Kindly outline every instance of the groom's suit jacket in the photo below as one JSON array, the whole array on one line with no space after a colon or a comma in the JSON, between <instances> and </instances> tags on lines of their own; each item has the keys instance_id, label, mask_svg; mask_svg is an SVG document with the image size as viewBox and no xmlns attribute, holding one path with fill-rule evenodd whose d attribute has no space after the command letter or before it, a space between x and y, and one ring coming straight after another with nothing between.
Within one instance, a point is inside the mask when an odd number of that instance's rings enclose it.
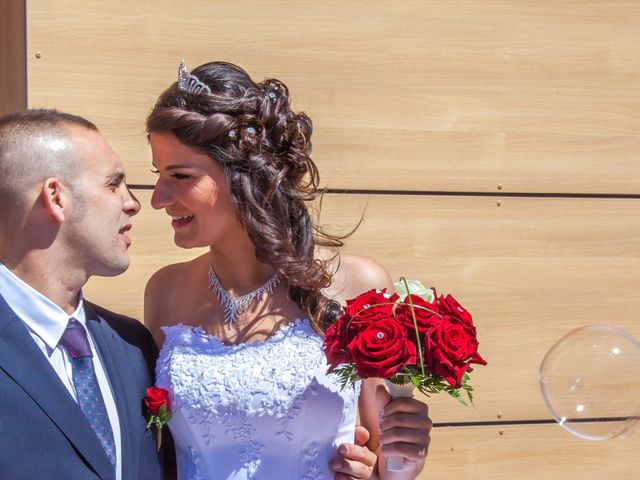
<instances>
[{"instance_id":1,"label":"groom's suit jacket","mask_svg":"<svg viewBox=\"0 0 640 480\"><path fill-rule=\"evenodd\" d=\"M30 335L26 327L0 295L0 479L23 480L112 480L115 474L106 454L85 416ZM111 312L85 301L87 326L100 353L113 393L121 427L123 480L156 480L161 478L161 469L155 445L155 431L147 428L143 400L147 387L152 386L153 366L157 351L149 332L135 320Z\"/></svg>"}]
</instances>

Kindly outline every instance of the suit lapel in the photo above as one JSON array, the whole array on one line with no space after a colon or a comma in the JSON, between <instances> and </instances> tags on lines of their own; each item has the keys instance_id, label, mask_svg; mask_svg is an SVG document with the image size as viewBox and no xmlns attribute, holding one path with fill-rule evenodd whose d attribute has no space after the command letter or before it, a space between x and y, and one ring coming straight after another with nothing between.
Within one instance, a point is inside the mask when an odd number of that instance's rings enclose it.
<instances>
[{"instance_id":1,"label":"suit lapel","mask_svg":"<svg viewBox=\"0 0 640 480\"><path fill-rule=\"evenodd\" d=\"M140 420L141 406L135 394L135 386L128 381L127 374L130 368L128 354L121 339L108 324L105 320L98 316L94 309L85 302L85 306L87 321L87 326L91 333L99 350L104 367L112 389L120 424L122 464L123 478L134 478L136 474L135 468L137 453L135 438L136 425Z\"/></svg>"},{"instance_id":2,"label":"suit lapel","mask_svg":"<svg viewBox=\"0 0 640 480\"><path fill-rule=\"evenodd\" d=\"M23 323L0 296L0 367L26 392L68 439L86 461L102 479L114 479L114 471L103 448L81 410L35 343Z\"/></svg>"}]
</instances>

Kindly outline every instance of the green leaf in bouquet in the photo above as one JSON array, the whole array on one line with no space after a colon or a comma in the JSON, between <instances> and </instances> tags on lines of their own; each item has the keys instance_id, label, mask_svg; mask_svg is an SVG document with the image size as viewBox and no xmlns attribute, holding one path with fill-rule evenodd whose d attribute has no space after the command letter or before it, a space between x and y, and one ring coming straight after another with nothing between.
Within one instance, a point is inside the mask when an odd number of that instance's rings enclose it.
<instances>
[{"instance_id":1,"label":"green leaf in bouquet","mask_svg":"<svg viewBox=\"0 0 640 480\"><path fill-rule=\"evenodd\" d=\"M349 364L345 364L338 367L334 369L332 373L338 376L340 386L341 390L345 389L347 385L351 385L355 390L355 385L359 378L353 365Z\"/></svg>"},{"instance_id":2,"label":"green leaf in bouquet","mask_svg":"<svg viewBox=\"0 0 640 480\"><path fill-rule=\"evenodd\" d=\"M467 404L463 399L462 397L459 389L455 389L451 388L447 393L448 393L459 402L464 405L467 406Z\"/></svg>"},{"instance_id":3,"label":"green leaf in bouquet","mask_svg":"<svg viewBox=\"0 0 640 480\"><path fill-rule=\"evenodd\" d=\"M473 405L473 394L474 388L473 390L472 386L467 383L470 378L468 374L466 372L463 377L462 386L462 387L465 391L468 397L471 404Z\"/></svg>"}]
</instances>

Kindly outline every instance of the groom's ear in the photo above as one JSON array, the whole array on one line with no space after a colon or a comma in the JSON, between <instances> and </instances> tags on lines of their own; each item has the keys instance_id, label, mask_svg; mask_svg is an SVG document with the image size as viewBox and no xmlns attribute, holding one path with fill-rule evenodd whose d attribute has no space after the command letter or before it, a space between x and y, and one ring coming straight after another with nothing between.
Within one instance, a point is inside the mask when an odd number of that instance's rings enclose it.
<instances>
[{"instance_id":1,"label":"groom's ear","mask_svg":"<svg viewBox=\"0 0 640 480\"><path fill-rule=\"evenodd\" d=\"M69 188L65 186L61 180L55 177L50 177L43 181L41 192L41 200L46 210L57 223L62 224L69 216L73 201L73 196Z\"/></svg>"}]
</instances>

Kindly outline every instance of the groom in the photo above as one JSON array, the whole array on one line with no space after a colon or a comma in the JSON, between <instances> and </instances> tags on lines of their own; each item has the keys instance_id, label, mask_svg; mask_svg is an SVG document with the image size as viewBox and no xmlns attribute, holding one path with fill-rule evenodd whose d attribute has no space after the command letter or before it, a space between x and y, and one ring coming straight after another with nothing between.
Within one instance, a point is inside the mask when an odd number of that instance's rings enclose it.
<instances>
[{"instance_id":1,"label":"groom","mask_svg":"<svg viewBox=\"0 0 640 480\"><path fill-rule=\"evenodd\" d=\"M80 289L92 275L115 276L127 270L130 220L141 208L126 186L122 162L93 125L83 118L51 110L27 110L0 118L0 478L16 480L52 479L95 480L160 479L162 474L152 430L146 430L146 418L142 406L146 388L151 385L156 350L148 331L139 322L110 312L84 300Z\"/></svg>"}]
</instances>

